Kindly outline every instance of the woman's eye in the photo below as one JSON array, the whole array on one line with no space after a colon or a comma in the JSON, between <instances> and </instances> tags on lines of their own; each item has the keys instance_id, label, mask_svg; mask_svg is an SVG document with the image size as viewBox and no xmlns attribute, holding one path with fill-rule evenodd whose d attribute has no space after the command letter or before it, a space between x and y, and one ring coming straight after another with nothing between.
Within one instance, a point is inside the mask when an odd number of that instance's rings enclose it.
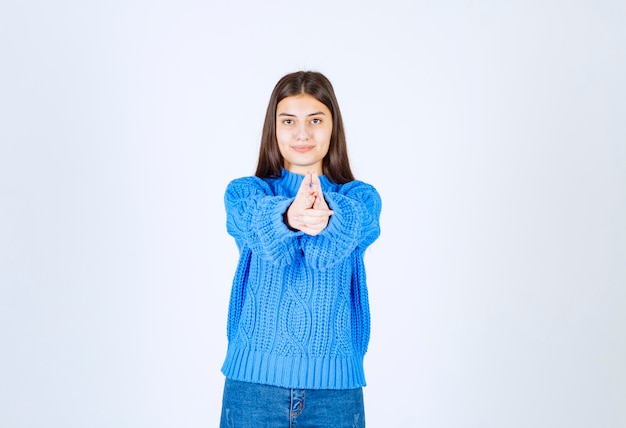
<instances>
[{"instance_id":1,"label":"woman's eye","mask_svg":"<svg viewBox=\"0 0 626 428\"><path fill-rule=\"evenodd\" d=\"M283 124L288 125L289 125L293 124L293 120L291 119L285 119L284 121L283 119Z\"/></svg>"},{"instance_id":2,"label":"woman's eye","mask_svg":"<svg viewBox=\"0 0 626 428\"><path fill-rule=\"evenodd\" d=\"M311 120L311 123L314 124L319 124L323 121L322 120L318 118L315 118Z\"/></svg>"}]
</instances>

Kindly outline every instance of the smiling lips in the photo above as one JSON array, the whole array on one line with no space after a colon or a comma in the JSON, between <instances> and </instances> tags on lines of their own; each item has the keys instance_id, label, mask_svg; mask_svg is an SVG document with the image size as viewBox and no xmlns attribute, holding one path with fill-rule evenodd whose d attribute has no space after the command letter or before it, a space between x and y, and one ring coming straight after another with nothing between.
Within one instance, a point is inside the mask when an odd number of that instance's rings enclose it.
<instances>
[{"instance_id":1,"label":"smiling lips","mask_svg":"<svg viewBox=\"0 0 626 428\"><path fill-rule=\"evenodd\" d=\"M307 152L313 149L314 147L315 146L307 145L305 146L292 146L292 149L298 152L302 153Z\"/></svg>"}]
</instances>

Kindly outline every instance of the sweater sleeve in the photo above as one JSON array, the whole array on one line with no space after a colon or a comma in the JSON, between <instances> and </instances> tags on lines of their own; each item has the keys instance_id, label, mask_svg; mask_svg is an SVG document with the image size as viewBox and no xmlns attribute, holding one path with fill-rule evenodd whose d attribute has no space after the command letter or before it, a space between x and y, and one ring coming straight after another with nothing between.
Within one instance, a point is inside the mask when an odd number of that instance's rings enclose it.
<instances>
[{"instance_id":1,"label":"sweater sleeve","mask_svg":"<svg viewBox=\"0 0 626 428\"><path fill-rule=\"evenodd\" d=\"M244 177L233 181L228 185L225 195L225 204L227 216L227 231L235 239L240 251L246 246L254 253L267 260L278 265L291 264L299 248L299 238L303 232L294 232L288 229L282 217L294 199L282 196L275 196L267 183L257 177Z\"/></svg>"},{"instance_id":2,"label":"sweater sleeve","mask_svg":"<svg viewBox=\"0 0 626 428\"><path fill-rule=\"evenodd\" d=\"M334 212L330 219L327 227L317 236L303 235L302 240L302 246L307 264L312 267L319 269L327 269L347 258L358 248L363 251L379 237L380 231L379 221L381 209L381 198L373 186L359 181L353 181L342 186L338 192L325 192L324 196L329 206Z\"/></svg>"}]
</instances>

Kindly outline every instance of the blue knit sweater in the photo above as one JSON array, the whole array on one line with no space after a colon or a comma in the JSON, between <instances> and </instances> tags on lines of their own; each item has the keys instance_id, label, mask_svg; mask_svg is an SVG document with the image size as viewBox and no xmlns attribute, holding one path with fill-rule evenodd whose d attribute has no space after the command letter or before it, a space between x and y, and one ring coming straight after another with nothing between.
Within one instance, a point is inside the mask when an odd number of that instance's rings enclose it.
<instances>
[{"instance_id":1,"label":"blue knit sweater","mask_svg":"<svg viewBox=\"0 0 626 428\"><path fill-rule=\"evenodd\" d=\"M247 177L234 180L228 185L225 195L228 233L234 237L240 252L240 258L233 282L227 324L228 350L222 371L229 379L294 388L321 389L349 389L365 385L363 362L369 339L370 318L363 256L365 250L379 235L380 197L372 185L357 180L341 185L330 182L324 175L320 177L321 187L328 205L334 212L326 228L317 237L288 229L283 217L299 189L303 176L283 170L281 177L266 179Z\"/></svg>"}]
</instances>

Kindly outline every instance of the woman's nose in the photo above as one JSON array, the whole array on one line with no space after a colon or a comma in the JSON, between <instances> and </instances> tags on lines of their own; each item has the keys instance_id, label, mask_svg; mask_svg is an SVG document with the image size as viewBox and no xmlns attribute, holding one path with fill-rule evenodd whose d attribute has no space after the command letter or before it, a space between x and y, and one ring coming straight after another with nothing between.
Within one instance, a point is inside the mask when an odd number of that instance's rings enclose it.
<instances>
[{"instance_id":1,"label":"woman's nose","mask_svg":"<svg viewBox=\"0 0 626 428\"><path fill-rule=\"evenodd\" d=\"M297 136L298 140L303 141L304 141L308 140L308 136L309 136L308 130L306 126L306 124L301 124L298 128L297 132Z\"/></svg>"}]
</instances>

